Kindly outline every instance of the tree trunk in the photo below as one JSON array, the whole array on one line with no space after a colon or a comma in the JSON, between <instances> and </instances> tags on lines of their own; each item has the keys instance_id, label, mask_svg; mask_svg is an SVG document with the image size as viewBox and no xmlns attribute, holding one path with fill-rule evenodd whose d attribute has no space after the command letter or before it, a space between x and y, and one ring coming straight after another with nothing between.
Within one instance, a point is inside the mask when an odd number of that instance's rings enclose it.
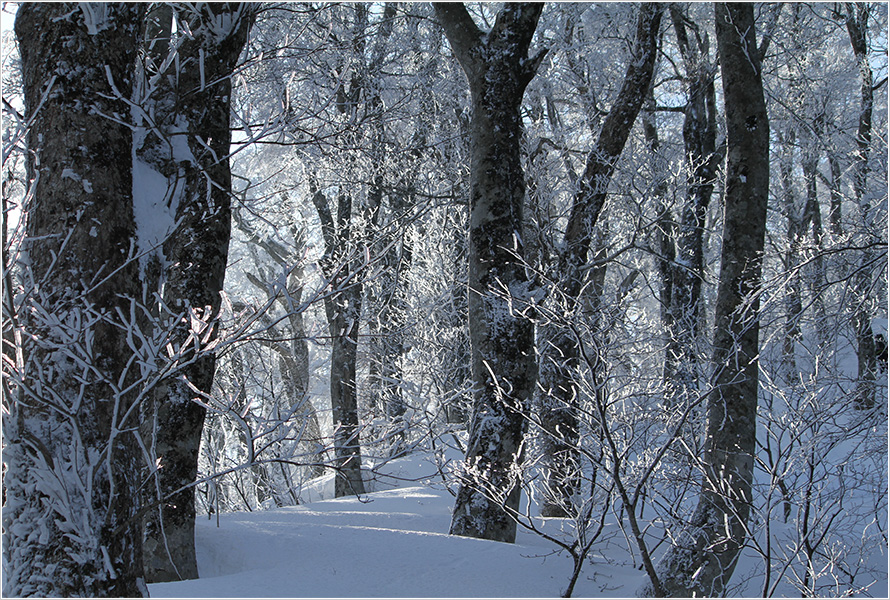
<instances>
[{"instance_id":1,"label":"tree trunk","mask_svg":"<svg viewBox=\"0 0 890 600\"><path fill-rule=\"evenodd\" d=\"M577 382L580 354L577 340L568 325L579 313L581 292L589 285L587 263L594 226L605 202L607 189L618 160L652 82L662 10L659 4L648 3L641 5L637 23L635 48L619 94L605 121L596 145L589 155L578 193L574 199L564 238L564 251L560 257L558 290L551 302L558 303L561 318L544 329L540 351L541 395L541 424L544 431L543 450L547 468L545 472L545 489L549 490L542 509L543 516L567 516L572 499L579 486L580 454L576 448L579 437L579 391Z\"/></svg>"},{"instance_id":2,"label":"tree trunk","mask_svg":"<svg viewBox=\"0 0 890 600\"><path fill-rule=\"evenodd\" d=\"M351 194L341 191L339 195L336 226L324 194L315 188L314 182L310 182L311 197L320 218L325 246L325 255L320 261L322 271L331 289L324 302L331 343L330 381L335 465L335 497L365 494L361 465L360 426L356 385L356 361L362 299L362 283L356 277L358 266L350 248L352 201Z\"/></svg>"},{"instance_id":3,"label":"tree trunk","mask_svg":"<svg viewBox=\"0 0 890 600\"><path fill-rule=\"evenodd\" d=\"M522 231L525 185L520 159L521 120L519 110L522 97L544 54L528 59L527 54L543 4L506 4L501 10L490 33L484 34L475 24L463 4L434 4L436 15L468 80L472 98L469 266L469 321L472 351L472 376L474 384L474 409L462 479L453 514L451 534L509 542L515 541L516 523L508 513L519 508L520 491L517 473L527 424L523 414L533 393L536 376L534 326L528 303L532 290L524 265L524 248L518 232Z\"/></svg>"},{"instance_id":4,"label":"tree trunk","mask_svg":"<svg viewBox=\"0 0 890 600\"><path fill-rule=\"evenodd\" d=\"M328 308L329 327L332 343L330 385L334 434L334 452L337 471L335 481L335 497L365 494L361 465L360 426L358 410L356 371L358 339L362 299L361 285L357 283L344 284L345 278L339 282L349 287L337 292L335 298L325 303ZM353 272L350 268L344 275L348 277Z\"/></svg>"},{"instance_id":5,"label":"tree trunk","mask_svg":"<svg viewBox=\"0 0 890 600\"><path fill-rule=\"evenodd\" d=\"M671 325L666 353L666 365L673 367L673 372L665 372L665 382L668 387L668 403L681 407L696 398L698 386L697 342L699 335L701 285L704 278L704 234L707 211L713 191L719 156L716 150L716 105L713 67L710 63L707 36L695 35L696 43L691 43L686 28L695 26L678 4L670 4L670 15L685 67L685 83L688 89L684 114L683 134L685 155L686 185L686 197L679 226L676 232L676 259L671 271L673 280L671 287L672 296L670 301Z\"/></svg>"},{"instance_id":6,"label":"tree trunk","mask_svg":"<svg viewBox=\"0 0 890 600\"><path fill-rule=\"evenodd\" d=\"M868 3L846 3L846 25L853 50L859 67L860 77L860 107L857 134L857 150L855 158L854 185L855 199L864 223L870 223L871 204L868 192L869 157L872 135L872 119L874 102L873 75L868 56L867 32L870 7ZM858 374L855 395L856 406L861 409L871 409L875 403L875 383L877 368L874 334L872 327L872 311L869 305L869 269L859 268L854 277L855 310L852 322L857 342ZM865 266L873 262L872 253L868 248L862 251L861 265Z\"/></svg>"},{"instance_id":7,"label":"tree trunk","mask_svg":"<svg viewBox=\"0 0 890 600\"><path fill-rule=\"evenodd\" d=\"M139 349L128 345L127 332L145 325L129 318L132 305L141 297L137 267L131 251L137 229L132 208L131 129L110 116L127 115L138 44L142 34L143 6L136 4L60 4L27 3L19 8L15 24L21 55L26 111L32 122L28 134L28 171L33 193L27 212L25 251L30 269L25 280L31 283L21 310L24 320L23 369L16 378L16 397L9 399L9 415L4 419L5 503L4 510L4 593L12 596L111 597L148 595L143 579L137 493L141 460L134 430L138 423L137 395L133 390L141 373L129 362Z\"/></svg>"},{"instance_id":8,"label":"tree trunk","mask_svg":"<svg viewBox=\"0 0 890 600\"><path fill-rule=\"evenodd\" d=\"M245 270L247 280L271 302L277 300L287 318L288 328L282 329L270 315L264 315L261 320L270 333L269 337L258 341L277 353L279 360L279 369L286 396L289 402L285 412L302 421L305 427L301 441L313 464L308 469L308 477L313 478L324 474L324 447L316 410L309 397L310 374L309 351L304 321L303 293L304 289L304 268L302 263L306 249L306 229L294 221L286 223L291 244L283 244L271 239L261 237L244 218L243 212L233 210L233 223L255 248L251 249L256 269L255 274ZM284 273L287 286L284 293L270 288L267 282L277 279ZM268 257L280 270L263 268L258 252L259 248L263 249ZM279 469L285 474L290 468L279 462ZM267 452L273 454L282 448L277 444ZM288 203L289 199L287 193L281 193L283 203ZM280 407L276 401L275 411L277 416ZM236 313L244 309L234 305ZM296 498L293 490L289 490L292 499Z\"/></svg>"},{"instance_id":9,"label":"tree trunk","mask_svg":"<svg viewBox=\"0 0 890 600\"><path fill-rule=\"evenodd\" d=\"M779 160L783 207L786 213L787 231L787 246L784 258L784 265L788 280L785 301L785 320L783 331L782 371L787 384L793 384L797 374L796 349L801 336L801 323L803 308L801 295L800 256L799 248L804 230L802 219L803 212L798 208L794 189L792 173L793 167L793 150L796 140L793 129L786 137L779 134L779 144L783 150Z\"/></svg>"},{"instance_id":10,"label":"tree trunk","mask_svg":"<svg viewBox=\"0 0 890 600\"><path fill-rule=\"evenodd\" d=\"M410 266L412 255L411 243L403 229L399 226L394 233L402 238L397 242L388 236L381 241L389 247L385 251L381 273L373 284L373 292L369 294L369 308L374 314L369 319L371 358L369 369L369 383L371 404L386 421L386 427L378 432L389 456L396 456L404 451L405 434L403 417L408 408L402 393L402 375L401 362L406 350L405 337L406 317L408 306L404 281L404 274ZM397 192L389 197L394 219L398 219L413 200ZM394 431L394 438L390 439L390 433Z\"/></svg>"},{"instance_id":11,"label":"tree trunk","mask_svg":"<svg viewBox=\"0 0 890 600\"><path fill-rule=\"evenodd\" d=\"M158 97L148 99L151 114L162 126L162 147L168 148L166 156L153 153L147 166L168 179L169 209L175 213L176 228L162 243L163 286L163 313L178 321L172 335L174 347L187 341L193 316L204 320L212 330L204 344L216 337L215 321L220 307L231 229L231 175L228 158L231 137L229 121L232 87L230 78L246 41L255 11L247 4L210 4L195 8L176 7L180 19L189 24L190 35L184 38L178 48L180 70L176 74L174 86L159 86ZM182 348L184 360L194 360L162 385L144 412L146 442L154 458L160 461L160 468L153 471L146 501L160 503L156 510L147 511L144 521L145 574L149 582L198 578L194 541L195 499L191 486L197 475L199 447L206 409L193 400L196 394L210 394L215 370L215 354L194 347ZM166 72L160 80L175 79Z\"/></svg>"},{"instance_id":12,"label":"tree trunk","mask_svg":"<svg viewBox=\"0 0 890 600\"><path fill-rule=\"evenodd\" d=\"M714 390L708 398L703 482L699 502L686 531L674 536L674 543L657 567L658 581L652 580L642 590L645 595L716 597L725 591L746 536L746 522L750 508L755 446L758 387L759 304L758 293L765 236L769 179L769 128L761 77L760 59L756 45L753 4L716 4L715 9L718 51L722 72L727 130L727 160L723 243L716 309L713 364L716 370L713 377Z\"/></svg>"}]
</instances>

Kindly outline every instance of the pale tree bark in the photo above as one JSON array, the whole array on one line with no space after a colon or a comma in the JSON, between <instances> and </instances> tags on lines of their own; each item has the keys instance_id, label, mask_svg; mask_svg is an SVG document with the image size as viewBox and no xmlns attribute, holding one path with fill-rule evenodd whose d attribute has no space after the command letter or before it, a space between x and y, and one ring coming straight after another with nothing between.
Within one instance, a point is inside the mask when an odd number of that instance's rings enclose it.
<instances>
[{"instance_id":1,"label":"pale tree bark","mask_svg":"<svg viewBox=\"0 0 890 600\"><path fill-rule=\"evenodd\" d=\"M545 54L541 53L530 59L527 55L543 4L504 4L490 33L481 32L462 3L435 4L435 13L468 80L472 98L469 256L469 321L472 351L472 377L474 384L474 408L465 463L450 530L451 534L509 542L515 541L516 524L508 512L519 508L520 492L517 475L527 424L523 416L534 389L536 374L533 320L527 309L532 286L524 267L524 250L521 236L526 187L520 160L521 123L519 109L524 92Z\"/></svg>"},{"instance_id":2,"label":"pale tree bark","mask_svg":"<svg viewBox=\"0 0 890 600\"><path fill-rule=\"evenodd\" d=\"M388 178L382 166L378 166L372 182L379 200L371 217L371 225L376 234L374 242L376 256L382 255L381 273L368 285L367 303L370 360L368 382L370 405L387 422L384 427L373 432L376 441L382 443L388 455L395 456L404 451L405 431L404 415L408 409L402 391L402 358L406 350L405 335L407 303L404 274L409 269L412 258L412 248L406 227L398 224L413 203L415 170L410 163L420 151L414 151L403 157L394 157L395 166L390 168L399 181L384 195L384 187ZM389 154L387 148L392 145L385 123L381 84L382 71L396 14L396 3L387 2L381 17L381 27L375 38L374 48L366 70L367 86L371 92L368 104L372 139L369 148L374 165L385 165Z\"/></svg>"},{"instance_id":3,"label":"pale tree bark","mask_svg":"<svg viewBox=\"0 0 890 600\"><path fill-rule=\"evenodd\" d=\"M667 182L667 166L660 152L661 144L658 132L654 89L650 86L643 110L642 123L653 181L653 193L655 204L656 222L651 246L656 257L656 265L661 283L659 291L659 305L662 324L670 342L674 324L673 313L671 309L671 300L673 292L674 264L676 257L675 239L676 227L670 208L666 202L668 189ZM675 370L670 360L670 353L666 353L662 377L665 382L670 380Z\"/></svg>"},{"instance_id":4,"label":"pale tree bark","mask_svg":"<svg viewBox=\"0 0 890 600\"><path fill-rule=\"evenodd\" d=\"M412 245L407 231L398 226L391 236L386 236L380 241L389 246L384 252L381 271L368 295L370 347L371 361L368 380L371 403L377 412L387 420L387 428L377 433L385 437L380 441L387 446L387 455L396 456L405 451L404 416L408 407L402 392L402 374L401 363L406 350L406 316L408 309L404 277L410 266L412 258ZM414 199L400 191L395 191L390 197L390 209L393 219L399 218Z\"/></svg>"},{"instance_id":5,"label":"pale tree bark","mask_svg":"<svg viewBox=\"0 0 890 600\"><path fill-rule=\"evenodd\" d=\"M260 343L275 351L279 359L279 369L288 402L286 412L293 415L304 423L305 428L302 440L313 463L309 477L316 477L323 474L324 452L322 435L317 413L309 397L310 373L309 350L304 320L303 296L305 275L302 263L306 249L306 230L294 221L287 222L284 226L287 230L288 244L261 237L245 219L241 211L233 210L233 223L244 234L251 245L250 251L254 259L256 274L245 270L246 279L271 303L277 302L286 315L286 326L268 315L261 317L262 326L269 331L268 339L259 339ZM287 289L282 293L271 290L267 282L276 280L284 272ZM276 272L275 268L264 268L259 257L259 249L264 250L269 260L281 270ZM289 206L287 193L282 193L282 202ZM288 473L286 466L279 463L279 468L284 475ZM258 469L269 470L264 465L257 465ZM281 407L276 404L275 410L278 415ZM242 309L236 307L236 313Z\"/></svg>"},{"instance_id":6,"label":"pale tree bark","mask_svg":"<svg viewBox=\"0 0 890 600\"><path fill-rule=\"evenodd\" d=\"M541 510L544 516L567 516L570 512L571 502L579 487L580 454L577 445L580 433L578 416L580 392L577 381L580 358L580 349L575 335L565 321L577 318L585 291L596 287L590 278L598 273L604 277L604 269L586 269L595 224L605 203L608 187L616 165L651 85L657 53L657 46L662 10L658 4L646 3L641 5L637 21L635 46L619 94L605 119L596 144L588 156L586 167L579 183L580 189L574 198L563 242L563 251L559 258L559 280L551 302L559 306L560 319L544 328L540 353L540 420L544 432L542 442L546 472L545 488L549 491Z\"/></svg>"},{"instance_id":7,"label":"pale tree bark","mask_svg":"<svg viewBox=\"0 0 890 600\"><path fill-rule=\"evenodd\" d=\"M146 113L154 119L138 152L149 165L168 179L169 206L174 207L177 227L163 242L163 299L160 317L170 316L178 322L172 334L174 347L184 342L189 334L192 314L209 323L212 331L204 343L216 337L215 319L219 311L231 231L231 174L229 165L231 76L246 42L255 13L250 4L229 4L173 5L173 13L188 30L177 43L179 71L163 74L155 97L147 99ZM159 468L152 470L145 501L159 506L146 512L144 520L145 573L149 582L192 579L198 576L194 542L195 499L192 486L197 476L199 446L206 410L193 399L211 391L215 367L215 355L196 347L184 348L186 361L195 358L173 378L166 380L143 411L143 433L153 461L158 460ZM158 19L174 16L160 13ZM152 136L158 137L150 150ZM166 23L157 25L163 32Z\"/></svg>"},{"instance_id":8,"label":"pale tree bark","mask_svg":"<svg viewBox=\"0 0 890 600\"><path fill-rule=\"evenodd\" d=\"M139 4L26 3L18 9L15 26L21 53L26 112L32 121L28 136L28 172L33 194L26 212L26 297L20 313L25 318L21 368L4 426L5 493L4 524L4 596L111 597L148 595L142 574L140 527L137 515L139 475L137 383L139 368L130 362L139 348L128 345L127 332L145 325L130 312L141 293L133 253L136 226L132 207L131 130L120 118L126 118L144 10Z\"/></svg>"},{"instance_id":9,"label":"pale tree bark","mask_svg":"<svg viewBox=\"0 0 890 600\"><path fill-rule=\"evenodd\" d=\"M722 73L727 130L727 153L723 243L715 319L713 392L708 396L703 482L698 505L685 530L674 534L673 543L657 567L656 574L642 591L644 595L688 597L692 596L715 597L725 592L746 536L750 508L756 433L759 328L758 319L762 253L764 246L769 180L769 128L761 77L760 57L757 51L753 4L716 4L715 11L718 52Z\"/></svg>"}]
</instances>

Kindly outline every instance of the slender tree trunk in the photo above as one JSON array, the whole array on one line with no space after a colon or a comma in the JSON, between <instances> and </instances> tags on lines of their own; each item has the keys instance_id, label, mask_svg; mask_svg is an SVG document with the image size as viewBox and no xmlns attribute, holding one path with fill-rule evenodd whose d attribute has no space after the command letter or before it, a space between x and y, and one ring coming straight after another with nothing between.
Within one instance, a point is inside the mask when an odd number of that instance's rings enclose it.
<instances>
[{"instance_id":1,"label":"slender tree trunk","mask_svg":"<svg viewBox=\"0 0 890 600\"><path fill-rule=\"evenodd\" d=\"M346 257L346 262L337 266L341 269L332 279L332 285L337 292L326 305L332 342L331 369L330 377L335 460L338 471L335 481L335 497L365 493L361 468L360 423L358 412L356 369L358 341L362 300L362 286L354 277L356 271L353 257ZM338 212L341 216L341 245L348 245L350 227L343 228L345 214L351 213L351 198L348 193L341 192Z\"/></svg>"},{"instance_id":2,"label":"slender tree trunk","mask_svg":"<svg viewBox=\"0 0 890 600\"><path fill-rule=\"evenodd\" d=\"M860 77L860 107L857 134L857 150L855 158L854 185L854 194L863 222L869 223L871 206L868 190L869 156L872 136L872 118L874 103L873 74L868 57L867 31L870 8L868 3L846 3L846 23L852 47L859 67ZM877 368L874 335L872 328L872 312L869 305L869 291L868 268L858 269L854 279L856 307L853 318L853 326L857 340L858 374L855 400L857 408L866 409L873 407L875 403L875 383ZM861 262L863 266L872 263L872 252L864 249Z\"/></svg>"},{"instance_id":3,"label":"slender tree trunk","mask_svg":"<svg viewBox=\"0 0 890 600\"><path fill-rule=\"evenodd\" d=\"M277 353L279 360L279 369L289 404L286 408L287 413L304 422L305 428L301 441L315 464L309 468L309 478L324 475L324 452L321 432L316 411L308 395L310 382L309 350L304 323L304 309L302 302L304 287L304 271L302 263L306 248L306 230L294 221L286 225L292 243L287 246L271 239L260 237L244 219L240 211L234 210L232 214L235 226L246 236L250 243L264 250L269 258L282 271L268 271L262 268L258 254L253 250L257 274L246 271L247 280L270 301L277 300L286 316L289 329L282 330L268 315L261 318L270 333L269 339L260 341ZM287 287L286 293L272 292L267 283L283 272L286 276ZM284 473L290 468L280 463L279 467ZM282 193L282 202L288 202L288 194ZM244 305L234 307L237 313L244 309Z\"/></svg>"},{"instance_id":4,"label":"slender tree trunk","mask_svg":"<svg viewBox=\"0 0 890 600\"><path fill-rule=\"evenodd\" d=\"M543 54L529 60L527 53L543 6L539 4L506 4L498 15L493 29L487 34L480 31L462 4L434 4L436 15L468 80L472 98L469 273L469 313L474 391L474 409L463 476L452 518L451 534L509 542L515 541L516 524L508 512L519 508L520 490L517 475L526 429L524 414L534 389L536 374L534 346L534 326L528 304L532 286L525 272L523 243L518 233L522 231L525 185L520 159L521 122L519 108L526 87L534 76Z\"/></svg>"},{"instance_id":5,"label":"slender tree trunk","mask_svg":"<svg viewBox=\"0 0 890 600\"><path fill-rule=\"evenodd\" d=\"M799 248L803 231L802 212L798 207L792 178L793 158L791 148L795 146L796 139L793 130L786 136L779 135L779 144L784 150L779 162L783 205L786 214L787 230L786 240L787 244L784 259L784 266L788 279L785 303L785 316L782 359L785 383L792 384L797 372L796 357L796 348L801 336L800 321L802 317L803 307L801 295L800 258Z\"/></svg>"},{"instance_id":6,"label":"slender tree trunk","mask_svg":"<svg viewBox=\"0 0 890 600\"><path fill-rule=\"evenodd\" d=\"M829 335L826 317L825 299L823 293L826 283L826 268L824 259L823 230L822 216L818 196L817 182L818 170L818 154L815 145L816 140L809 140L804 152L802 164L806 194L806 203L803 215L803 228L802 235L806 235L806 230L812 227L812 241L814 254L810 268L805 273L813 300L819 347L826 348L829 340ZM819 130L818 122L815 129Z\"/></svg>"},{"instance_id":7,"label":"slender tree trunk","mask_svg":"<svg viewBox=\"0 0 890 600\"><path fill-rule=\"evenodd\" d=\"M127 333L146 324L130 319L132 304L140 299L139 276L132 252L136 227L132 206L131 129L110 116L127 115L138 44L141 39L144 8L137 4L76 4L26 3L18 9L15 25L21 55L26 112L29 119L27 169L33 193L27 212L25 251L27 260L23 359L16 397L8 400L9 413L3 420L6 503L3 510L4 593L12 596L111 597L148 595L142 576L140 527L137 515L140 456L134 431L138 423L136 385L140 370L129 363L137 349L127 343Z\"/></svg>"},{"instance_id":8,"label":"slender tree trunk","mask_svg":"<svg viewBox=\"0 0 890 600\"><path fill-rule=\"evenodd\" d=\"M324 301L331 343L330 390L331 397L335 467L335 497L365 494L361 465L360 426L356 385L356 368L358 337L363 293L361 281L356 278L358 265L350 250L351 234L352 197L341 190L338 199L336 226L326 197L310 182L312 198L321 222L326 251L321 261L321 268L331 288L330 294Z\"/></svg>"},{"instance_id":9,"label":"slender tree trunk","mask_svg":"<svg viewBox=\"0 0 890 600\"><path fill-rule=\"evenodd\" d=\"M654 90L651 85L645 102L642 121L644 136L649 153L649 160L653 181L653 195L655 200L656 226L652 248L657 257L656 264L662 285L659 294L661 320L669 342L674 321L670 307L673 283L673 264L676 258L674 241L675 227L670 208L666 205L667 189L667 172L659 153L661 144L658 133ZM671 352L666 352L663 370L663 381L669 381L676 369Z\"/></svg>"},{"instance_id":10,"label":"slender tree trunk","mask_svg":"<svg viewBox=\"0 0 890 600\"><path fill-rule=\"evenodd\" d=\"M716 150L716 107L714 79L715 71L709 59L708 36L696 34L694 42L689 39L687 29L695 26L678 4L670 4L671 20L684 63L687 92L683 129L686 177L686 196L679 226L676 231L676 256L672 271L671 298L670 302L671 326L667 348L666 366L671 365L674 371L665 375L671 404L682 406L695 398L698 388L699 372L697 356L699 334L701 286L704 279L704 236L706 215L713 191L719 156Z\"/></svg>"},{"instance_id":11,"label":"slender tree trunk","mask_svg":"<svg viewBox=\"0 0 890 600\"><path fill-rule=\"evenodd\" d=\"M833 236L838 237L842 236L842 205L841 182L842 171L840 163L837 157L833 152L829 152L828 156L831 178L829 186L830 198L830 205L829 216L830 230Z\"/></svg>"},{"instance_id":12,"label":"slender tree trunk","mask_svg":"<svg viewBox=\"0 0 890 600\"><path fill-rule=\"evenodd\" d=\"M564 238L564 251L560 257L558 290L550 301L558 305L561 318L544 329L540 351L541 424L544 431L543 450L547 467L545 487L549 492L542 508L543 516L566 516L579 485L580 454L576 448L580 433L577 413L579 408L579 388L576 380L580 363L580 351L577 340L566 323L577 317L582 292L589 284L587 262L594 227L605 202L607 189L618 160L651 84L657 52L657 43L662 11L661 6L653 2L641 5L637 23L635 49L617 99L605 120L596 145L589 155L578 193L574 199Z\"/></svg>"},{"instance_id":13,"label":"slender tree trunk","mask_svg":"<svg viewBox=\"0 0 890 600\"><path fill-rule=\"evenodd\" d=\"M389 247L385 252L382 271L375 282L373 294L369 294L369 309L374 313L369 318L369 329L371 337L371 363L369 369L369 384L372 404L387 421L387 427L378 433L386 437L382 440L387 446L389 455L395 456L404 450L404 429L403 416L408 409L401 388L402 375L401 361L405 351L405 320L408 307L404 285L404 274L411 265L412 248L405 231L400 227L394 233L402 237L398 243L388 236L383 240ZM398 219L411 201L398 192L389 198L394 219ZM389 431L396 431L394 439L389 439Z\"/></svg>"},{"instance_id":14,"label":"slender tree trunk","mask_svg":"<svg viewBox=\"0 0 890 600\"><path fill-rule=\"evenodd\" d=\"M727 130L727 159L723 245L716 308L713 364L716 370L713 377L714 390L708 398L703 482L699 503L686 530L674 536L674 542L657 567L658 581L652 580L642 591L644 595L716 597L725 591L746 536L746 524L750 508L755 447L758 386L759 306L758 293L765 236L769 179L769 126L763 93L760 62L756 44L753 4L716 4L715 9L718 51L722 72Z\"/></svg>"},{"instance_id":15,"label":"slender tree trunk","mask_svg":"<svg viewBox=\"0 0 890 600\"><path fill-rule=\"evenodd\" d=\"M163 145L170 149L167 156L152 155L150 167L167 178L177 227L163 242L163 256L168 266L162 274L164 286L162 314L167 313L179 322L173 332L174 346L183 344L190 334L192 316L208 322L211 332L205 343L217 335L215 321L220 306L231 230L231 173L229 168L231 77L253 21L254 9L248 4L208 4L193 8L177 7L180 19L189 24L190 35L184 38L178 48L180 68L175 77L176 86L160 86L158 98L148 100L153 114L162 124ZM153 472L146 502L159 502L158 509L147 512L144 521L145 573L149 582L192 579L198 576L194 542L195 499L192 485L197 475L199 447L206 410L194 400L196 387L200 394L210 394L215 370L215 355L193 347L183 349L186 358L196 359L161 386L151 405L144 410L148 447L161 466Z\"/></svg>"}]
</instances>

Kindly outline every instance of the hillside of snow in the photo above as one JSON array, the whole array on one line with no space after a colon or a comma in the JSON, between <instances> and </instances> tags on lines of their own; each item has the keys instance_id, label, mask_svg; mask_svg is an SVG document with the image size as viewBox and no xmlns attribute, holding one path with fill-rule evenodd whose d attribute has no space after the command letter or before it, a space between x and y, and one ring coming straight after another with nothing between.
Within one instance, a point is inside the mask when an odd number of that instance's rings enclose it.
<instances>
[{"instance_id":1,"label":"hillside of snow","mask_svg":"<svg viewBox=\"0 0 890 600\"><path fill-rule=\"evenodd\" d=\"M152 597L558 597L563 593L572 571L572 561L566 553L554 554L555 546L535 534L520 529L515 545L448 535L453 498L443 485L427 478L427 484L385 478L374 483L379 490L361 497L309 501L299 506L253 512L224 513L214 518L200 517L197 523L197 546L200 580L148 585ZM628 596L644 581L644 574L631 565L624 538L613 537L602 544L585 568L573 596ZM408 480L435 473L429 461L413 456L389 463L386 471ZM331 478L323 478L302 495L310 500L331 495ZM549 532L556 533L567 524L553 518L546 523Z\"/></svg>"},{"instance_id":2,"label":"hillside of snow","mask_svg":"<svg viewBox=\"0 0 890 600\"><path fill-rule=\"evenodd\" d=\"M149 585L151 597L342 597L559 597L567 586L573 565L569 555L538 535L520 527L515 545L448 535L453 497L444 487L431 457L421 453L392 461L377 469L368 489L377 490L360 497L333 499L333 483L330 475L313 481L303 490L301 506L199 517L197 524L197 549L200 579ZM630 597L644 584L645 575L632 556L626 539L611 514L605 532L594 547L574 590L573 597ZM730 587L730 595L759 596L756 577L751 577L760 560L749 552L741 558ZM548 534L571 540L571 523L561 519L535 520ZM887 598L886 578L855 595ZM799 595L789 583L776 590L779 596ZM886 553L877 552L877 560L886 562Z\"/></svg>"}]
</instances>

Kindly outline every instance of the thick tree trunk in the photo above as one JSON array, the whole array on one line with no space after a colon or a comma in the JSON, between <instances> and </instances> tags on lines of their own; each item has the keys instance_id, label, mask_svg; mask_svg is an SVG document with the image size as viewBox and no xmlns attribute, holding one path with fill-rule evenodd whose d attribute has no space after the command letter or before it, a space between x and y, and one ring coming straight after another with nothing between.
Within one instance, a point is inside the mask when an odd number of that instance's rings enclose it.
<instances>
[{"instance_id":1,"label":"thick tree trunk","mask_svg":"<svg viewBox=\"0 0 890 600\"><path fill-rule=\"evenodd\" d=\"M650 581L642 592L647 595L718 597L726 589L746 536L746 523L750 509L755 446L758 387L759 304L758 295L765 235L769 178L769 128L756 43L753 4L716 4L715 9L718 51L722 72L727 124L727 158L723 246L716 308L713 364L716 370L713 377L714 390L708 398L704 464L705 470L700 500L686 531L674 536L674 543L657 567L658 581Z\"/></svg>"},{"instance_id":2,"label":"thick tree trunk","mask_svg":"<svg viewBox=\"0 0 890 600\"><path fill-rule=\"evenodd\" d=\"M4 425L5 492L4 521L4 596L99 597L140 596L148 594L142 578L141 539L137 510L140 460L135 432L139 414L133 387L141 373L129 362L136 350L127 345L127 332L145 323L130 321L131 305L140 298L139 276L132 252L136 228L132 205L131 129L111 116L127 114L137 49L142 33L143 6L135 4L56 4L28 3L18 9L15 26L21 52L26 111L32 121L28 136L28 170L34 194L28 207L25 251L30 269L25 280L31 282L21 312L24 317L24 361Z\"/></svg>"},{"instance_id":3,"label":"thick tree trunk","mask_svg":"<svg viewBox=\"0 0 890 600\"><path fill-rule=\"evenodd\" d=\"M247 4L209 4L193 9L178 8L180 18L189 23L190 34L178 48L180 70L175 74L176 87L159 87L159 98L149 99L154 117L162 123L163 145L170 155L153 157L151 167L169 179L170 209L175 211L177 227L163 242L164 273L163 311L179 321L173 333L174 347L185 343L189 336L192 315L205 320L214 331L205 343L215 336L215 320L220 306L231 228L231 175L228 158L231 137L230 130L231 75L246 41L255 11ZM146 444L161 466L153 471L146 501L159 503L158 509L147 512L144 521L145 576L150 582L198 578L194 541L195 500L192 485L197 476L199 446L206 410L194 400L194 388L209 395L215 371L215 355L192 347L183 349L185 360L194 360L161 386L151 405L144 410Z\"/></svg>"},{"instance_id":4,"label":"thick tree trunk","mask_svg":"<svg viewBox=\"0 0 890 600\"><path fill-rule=\"evenodd\" d=\"M655 2L641 5L637 23L635 48L617 99L605 120L595 147L589 154L585 171L580 183L581 188L574 200L564 238L564 250L560 258L560 279L553 303L558 303L561 318L544 328L540 352L541 396L540 419L544 433L542 441L546 472L545 489L549 490L542 509L543 516L567 516L579 483L580 454L576 448L579 437L579 388L576 380L579 372L580 351L577 340L568 325L578 314L582 292L589 284L587 262L594 227L605 202L607 189L618 160L651 84L657 52L657 45L662 9Z\"/></svg>"},{"instance_id":5,"label":"thick tree trunk","mask_svg":"<svg viewBox=\"0 0 890 600\"><path fill-rule=\"evenodd\" d=\"M508 512L519 508L520 490L517 475L527 424L523 415L534 390L536 375L533 323L528 304L532 287L523 265L524 251L521 236L525 195L524 175L520 162L521 125L519 107L526 87L533 77L543 54L529 60L527 53L543 4L505 4L488 35L479 30L462 4L435 4L435 12L467 77L472 97L469 265L469 313L474 391L474 410L462 480L452 517L451 534L509 542L515 541L516 524Z\"/></svg>"}]
</instances>

